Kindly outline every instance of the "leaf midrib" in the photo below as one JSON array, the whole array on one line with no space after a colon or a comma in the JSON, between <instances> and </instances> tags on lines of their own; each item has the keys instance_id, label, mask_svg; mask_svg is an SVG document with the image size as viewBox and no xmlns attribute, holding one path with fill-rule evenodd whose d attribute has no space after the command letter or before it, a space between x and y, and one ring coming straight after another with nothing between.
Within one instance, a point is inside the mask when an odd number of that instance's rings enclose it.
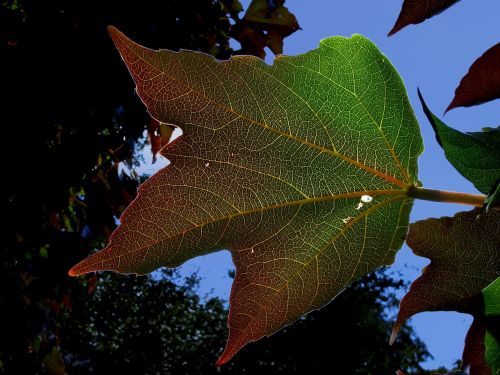
<instances>
[{"instance_id":1,"label":"leaf midrib","mask_svg":"<svg viewBox=\"0 0 500 375\"><path fill-rule=\"evenodd\" d=\"M364 164L334 150L329 149L299 137L275 128L267 124L266 122L262 123L225 106L188 85L180 81L174 76L168 74L164 71L159 69L143 58L130 48L128 44L122 41L123 45L138 59L142 61L156 71L159 72L158 76L163 74L180 85L186 87L192 92L227 112L229 112L253 124L276 133L277 134L325 153L327 153L339 158L395 185L404 188L409 187L408 183L404 182L393 176L387 174ZM138 47L152 51L154 53L161 53L163 50L155 51L138 45L132 41L128 41ZM143 93L154 101L158 101L154 97L150 97L145 89ZM125 37L120 35L120 39ZM135 77L139 78L138 73ZM179 52L171 52L174 53L181 53Z\"/></svg>"},{"instance_id":2,"label":"leaf midrib","mask_svg":"<svg viewBox=\"0 0 500 375\"><path fill-rule=\"evenodd\" d=\"M395 152L394 148L390 145L381 125L383 121L386 107L386 96L384 96L384 113L381 118L381 123L379 124L368 109L361 100L361 99L355 91L352 91L325 75L318 71L313 70L303 65L296 65L287 60L281 59L280 62L285 63L294 67L304 69L316 74L317 74L354 97L378 130L392 158L400 171L406 180L407 181L411 180L407 170L403 166ZM304 102L315 116L321 123L331 142L333 150L334 151L340 154L334 146L334 143L326 126L315 111L312 108L302 97L283 82L265 70L259 68L259 71L270 77L287 89ZM344 57L346 61L348 61L353 77L354 83L354 71L350 62L350 61L341 51L334 49L336 51ZM240 59L244 64L257 70L258 66L253 66L244 62ZM386 82L384 79L384 90L386 93L387 87Z\"/></svg>"},{"instance_id":3,"label":"leaf midrib","mask_svg":"<svg viewBox=\"0 0 500 375\"><path fill-rule=\"evenodd\" d=\"M228 222L234 218L259 212L264 212L277 209L299 205L317 203L359 197L363 195L369 195L373 197L384 195L390 195L397 196L398 199L406 198L407 194L405 190L397 189L388 189L386 190L368 190L334 195L330 195L290 201L263 207L258 207L242 211L234 212L199 224L193 225L183 230L169 236L165 236L160 239L151 242L144 246L134 249L128 251L122 255L129 255L144 251L158 244L179 236L183 236L193 230L224 220L228 220ZM88 269L96 264L113 259L114 255L105 259L101 259L93 263L86 264L84 269ZM126 210L122 216L122 223L126 220L128 216ZM113 248L112 244L106 248L109 252ZM79 274L82 270L77 270L74 271ZM363 212L370 211L371 207Z\"/></svg>"},{"instance_id":4,"label":"leaf midrib","mask_svg":"<svg viewBox=\"0 0 500 375\"><path fill-rule=\"evenodd\" d=\"M330 240L305 262L302 264L301 268L296 271L278 288L272 288L275 296L281 293L286 288L288 288L289 283L305 269L314 260L318 261L318 257L325 251L341 236L356 223L363 218L368 218L369 214L388 204L405 198L405 196L396 196L382 201L362 212L361 212L352 219L339 231L335 233L335 234ZM251 320L243 329L238 330L242 332L246 330L257 317L258 314L253 314L250 316ZM311 299L309 306L304 309L305 312L313 302L317 294ZM266 308L258 304L260 311L266 311L266 316L267 314ZM288 313L287 309L283 315L282 323L285 320ZM356 269L352 272L355 273ZM364 243L363 248L364 250Z\"/></svg>"}]
</instances>

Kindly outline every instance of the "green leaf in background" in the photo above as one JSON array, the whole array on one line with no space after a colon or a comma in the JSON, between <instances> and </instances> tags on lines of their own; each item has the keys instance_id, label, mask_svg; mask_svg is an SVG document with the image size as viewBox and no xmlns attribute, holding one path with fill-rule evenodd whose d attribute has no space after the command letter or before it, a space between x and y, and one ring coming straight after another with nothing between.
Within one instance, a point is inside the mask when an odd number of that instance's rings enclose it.
<instances>
[{"instance_id":1,"label":"green leaf in background","mask_svg":"<svg viewBox=\"0 0 500 375\"><path fill-rule=\"evenodd\" d=\"M485 356L486 361L491 368L494 375L500 373L500 295L500 276L494 282L484 289L482 293L484 302L485 325L487 330L485 338L485 345L486 349Z\"/></svg>"},{"instance_id":2,"label":"green leaf in background","mask_svg":"<svg viewBox=\"0 0 500 375\"><path fill-rule=\"evenodd\" d=\"M160 152L172 162L142 185L135 200L122 215L121 224L112 235L108 247L70 269L70 276L101 270L113 270L125 273L148 273L162 266L175 267L194 257L225 249L230 249L236 272L230 299L229 338L218 365L225 363L246 344L273 333L307 313L325 305L353 281L378 267L392 263L405 238L413 199L408 197L408 187L417 184L417 159L423 150L419 127L409 102L403 82L394 67L372 42L359 35L323 39L318 48L298 56L278 56L271 66L252 56L237 56L221 62L205 54L188 51L154 51L136 44L116 29L110 27L110 33L137 86L137 92L155 119L182 127L183 135L163 148Z\"/></svg>"},{"instance_id":3,"label":"green leaf in background","mask_svg":"<svg viewBox=\"0 0 500 375\"><path fill-rule=\"evenodd\" d=\"M485 337L485 348L486 346L485 357L486 362L492 370L492 374L496 375L500 374L500 343L492 334L487 331Z\"/></svg>"},{"instance_id":4,"label":"green leaf in background","mask_svg":"<svg viewBox=\"0 0 500 375\"><path fill-rule=\"evenodd\" d=\"M463 133L449 127L436 117L428 108L419 90L418 93L423 109L435 132L437 141L443 149L448 160L464 177L473 183L476 188L484 194L488 194L500 176L500 133L499 128L481 132Z\"/></svg>"},{"instance_id":5,"label":"green leaf in background","mask_svg":"<svg viewBox=\"0 0 500 375\"><path fill-rule=\"evenodd\" d=\"M500 276L492 283L482 291L485 305L485 316L500 316Z\"/></svg>"},{"instance_id":6,"label":"green leaf in background","mask_svg":"<svg viewBox=\"0 0 500 375\"><path fill-rule=\"evenodd\" d=\"M493 186L485 199L484 204L486 214L487 213L494 207L500 204L500 177Z\"/></svg>"}]
</instances>

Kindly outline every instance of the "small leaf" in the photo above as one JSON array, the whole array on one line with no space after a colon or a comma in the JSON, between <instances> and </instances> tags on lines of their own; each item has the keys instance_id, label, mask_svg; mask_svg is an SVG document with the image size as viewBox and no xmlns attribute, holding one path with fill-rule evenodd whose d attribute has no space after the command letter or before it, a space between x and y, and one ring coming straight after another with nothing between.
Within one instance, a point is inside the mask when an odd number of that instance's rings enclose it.
<instances>
[{"instance_id":1,"label":"small leaf","mask_svg":"<svg viewBox=\"0 0 500 375\"><path fill-rule=\"evenodd\" d=\"M173 133L175 127L169 124L161 123L155 119L152 118L149 125L148 130L148 136L152 151L153 157L153 163L155 163L157 154L161 149L164 146L169 143Z\"/></svg>"},{"instance_id":2,"label":"small leaf","mask_svg":"<svg viewBox=\"0 0 500 375\"><path fill-rule=\"evenodd\" d=\"M50 245L51 244L47 244L42 247L41 247L39 252L39 256L43 258L48 259L48 252Z\"/></svg>"},{"instance_id":3,"label":"small leaf","mask_svg":"<svg viewBox=\"0 0 500 375\"><path fill-rule=\"evenodd\" d=\"M276 0L271 8L269 1L263 0L253 0L246 12L244 18L233 27L232 36L241 44L243 53L265 58L265 47L269 47L275 55L283 52L283 39L300 29L297 19L284 5L285 0Z\"/></svg>"},{"instance_id":4,"label":"small leaf","mask_svg":"<svg viewBox=\"0 0 500 375\"><path fill-rule=\"evenodd\" d=\"M136 199L123 214L107 248L91 256L71 269L70 276L101 270L113 270L126 273L148 273L162 266L175 267L194 257L225 249L230 249L236 270L230 301L228 344L217 364L224 364L247 343L273 333L307 313L325 305L354 280L376 268L392 262L406 235L412 199L408 198L408 187L417 183L417 159L423 149L419 129L400 77L384 55L368 40L358 34L350 38L334 37L323 40L317 49L295 57L279 56L271 67L254 56L237 56L222 62L208 55L195 52L153 51L136 44L112 27L111 35L137 85L137 92L155 119L181 127L183 135L163 148L161 153L172 162L141 186Z\"/></svg>"},{"instance_id":5,"label":"small leaf","mask_svg":"<svg viewBox=\"0 0 500 375\"><path fill-rule=\"evenodd\" d=\"M467 107L480 104L489 101L500 98L500 42L488 50L471 65L467 74L462 79L455 92L455 96L446 111L461 106Z\"/></svg>"},{"instance_id":6,"label":"small leaf","mask_svg":"<svg viewBox=\"0 0 500 375\"><path fill-rule=\"evenodd\" d=\"M416 255L431 259L431 263L423 270L422 275L413 282L409 291L401 301L400 308L391 339L393 342L401 324L407 319L418 313L426 311L456 311L468 313L475 313L477 308L474 298L490 283L497 278L500 271L500 210L493 209L491 213L477 217L481 209L476 209L466 212L461 212L452 217L445 217L438 219L429 219L417 222L411 225L407 239L407 243Z\"/></svg>"},{"instance_id":7,"label":"small leaf","mask_svg":"<svg viewBox=\"0 0 500 375\"><path fill-rule=\"evenodd\" d=\"M480 191L487 195L500 176L500 132L495 131L467 133L463 133L449 127L436 117L428 108L419 90L418 93L424 111L435 132L437 140L445 152L446 157L452 165Z\"/></svg>"},{"instance_id":8,"label":"small leaf","mask_svg":"<svg viewBox=\"0 0 500 375\"><path fill-rule=\"evenodd\" d=\"M221 3L225 12L229 13L232 15L236 15L241 12L243 11L243 7L240 1L238 0L222 0Z\"/></svg>"},{"instance_id":9,"label":"small leaf","mask_svg":"<svg viewBox=\"0 0 500 375\"><path fill-rule=\"evenodd\" d=\"M500 178L499 178L492 187L490 191L486 197L484 203L483 208L487 214L493 207L498 206L500 206Z\"/></svg>"},{"instance_id":10,"label":"small leaf","mask_svg":"<svg viewBox=\"0 0 500 375\"><path fill-rule=\"evenodd\" d=\"M411 24L418 24L438 14L459 1L457 0L404 0L401 11L395 24L388 35L390 36L401 30L403 28Z\"/></svg>"}]
</instances>

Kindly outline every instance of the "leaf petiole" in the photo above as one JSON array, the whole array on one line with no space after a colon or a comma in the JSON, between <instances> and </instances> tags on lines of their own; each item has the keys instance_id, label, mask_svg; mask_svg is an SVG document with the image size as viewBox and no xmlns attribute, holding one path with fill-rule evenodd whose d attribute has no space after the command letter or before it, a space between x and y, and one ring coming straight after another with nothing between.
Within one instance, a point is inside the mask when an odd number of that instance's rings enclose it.
<instances>
[{"instance_id":1,"label":"leaf petiole","mask_svg":"<svg viewBox=\"0 0 500 375\"><path fill-rule=\"evenodd\" d=\"M423 188L418 187L414 186L409 186L407 192L408 196L412 198L417 199L440 202L450 203L454 203L473 206L482 207L484 203L485 196L481 194L472 194L457 192L446 191Z\"/></svg>"}]
</instances>

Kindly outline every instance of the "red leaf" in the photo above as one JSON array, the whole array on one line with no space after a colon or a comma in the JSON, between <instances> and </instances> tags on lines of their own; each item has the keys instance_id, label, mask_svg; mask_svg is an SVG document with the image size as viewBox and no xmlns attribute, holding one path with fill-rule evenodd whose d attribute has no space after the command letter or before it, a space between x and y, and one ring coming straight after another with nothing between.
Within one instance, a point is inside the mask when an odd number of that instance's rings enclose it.
<instances>
[{"instance_id":1,"label":"red leaf","mask_svg":"<svg viewBox=\"0 0 500 375\"><path fill-rule=\"evenodd\" d=\"M486 330L484 326L475 318L466 336L464 349L462 357L463 362L462 365L462 369L468 369L470 375L491 375L492 373L490 367L486 364L485 357L485 346L484 342Z\"/></svg>"},{"instance_id":2,"label":"red leaf","mask_svg":"<svg viewBox=\"0 0 500 375\"><path fill-rule=\"evenodd\" d=\"M153 158L153 164L156 160L156 154L160 151L162 147L169 143L174 130L174 126L172 125L161 123L157 119L152 118L149 125L148 130L148 135L152 150Z\"/></svg>"},{"instance_id":3,"label":"red leaf","mask_svg":"<svg viewBox=\"0 0 500 375\"><path fill-rule=\"evenodd\" d=\"M388 36L391 36L403 28L411 24L418 24L438 14L457 2L459 0L405 0L397 20L391 31L389 32Z\"/></svg>"},{"instance_id":4,"label":"red leaf","mask_svg":"<svg viewBox=\"0 0 500 375\"><path fill-rule=\"evenodd\" d=\"M69 293L66 293L61 300L61 304L64 305L67 310L71 312L72 310L72 306L71 302L70 295Z\"/></svg>"},{"instance_id":5,"label":"red leaf","mask_svg":"<svg viewBox=\"0 0 500 375\"><path fill-rule=\"evenodd\" d=\"M487 51L471 65L467 74L462 79L455 92L455 96L446 111L461 106L467 107L480 104L489 101L500 98L500 42Z\"/></svg>"},{"instance_id":6,"label":"red leaf","mask_svg":"<svg viewBox=\"0 0 500 375\"><path fill-rule=\"evenodd\" d=\"M490 283L497 278L500 270L500 235L499 231L500 211L496 210L479 217L480 209L475 209L467 212L461 212L452 217L445 217L438 219L428 219L412 224L407 239L407 243L412 249L415 254L431 259L431 263L423 269L422 275L413 282L409 291L401 301L398 315L391 338L393 342L400 326L405 320L418 313L426 311L457 311L471 314L475 300L471 299L480 293Z\"/></svg>"},{"instance_id":7,"label":"red leaf","mask_svg":"<svg viewBox=\"0 0 500 375\"><path fill-rule=\"evenodd\" d=\"M97 276L94 275L88 279L87 290L88 294L91 294L95 290L97 282Z\"/></svg>"}]
</instances>

